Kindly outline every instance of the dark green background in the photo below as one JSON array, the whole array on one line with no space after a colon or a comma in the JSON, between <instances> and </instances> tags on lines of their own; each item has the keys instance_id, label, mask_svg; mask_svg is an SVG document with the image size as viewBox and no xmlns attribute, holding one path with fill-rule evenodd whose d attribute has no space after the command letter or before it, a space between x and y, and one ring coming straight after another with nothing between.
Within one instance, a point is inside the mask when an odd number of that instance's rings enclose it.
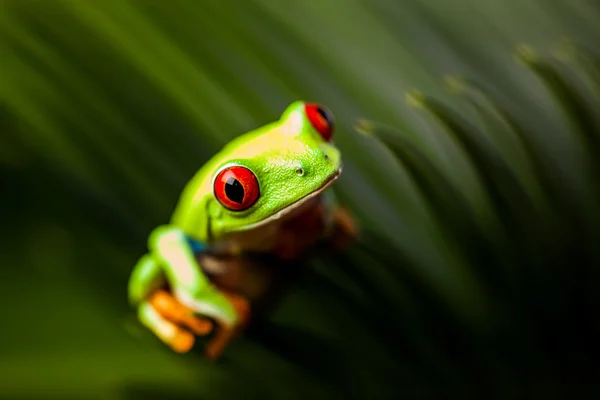
<instances>
[{"instance_id":1,"label":"dark green background","mask_svg":"<svg viewBox=\"0 0 600 400\"><path fill-rule=\"evenodd\" d=\"M505 399L533 395L549 398L582 398L597 388L598 354L593 350L600 334L598 305L600 116L600 8L595 0L170 0L0 0L0 162L1 204L0 399L125 399L492 398ZM181 189L192 174L211 154L235 135L276 119L289 103L298 99L323 102L335 113L338 126L336 141L344 153L345 171L335 191L365 229L360 242L341 255L326 254L316 259L299 285L278 307L270 322L230 347L220 363L212 365L194 354L174 355L138 325L126 302L126 282L152 228L167 221ZM361 135L353 128L361 118L372 122L361 126L387 143Z\"/></svg>"}]
</instances>

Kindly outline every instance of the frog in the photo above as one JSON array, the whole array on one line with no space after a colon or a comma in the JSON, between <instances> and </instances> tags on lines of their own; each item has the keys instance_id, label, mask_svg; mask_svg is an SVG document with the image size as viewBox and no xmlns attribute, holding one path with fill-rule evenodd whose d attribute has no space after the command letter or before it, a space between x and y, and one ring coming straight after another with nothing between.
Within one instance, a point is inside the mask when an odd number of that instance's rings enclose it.
<instances>
[{"instance_id":1,"label":"frog","mask_svg":"<svg viewBox=\"0 0 600 400\"><path fill-rule=\"evenodd\" d=\"M195 346L197 336L212 336L204 348L204 355L213 360L219 358L229 343L241 334L250 321L252 306L249 296L240 289L251 280L241 257L249 253L270 254L283 261L297 259L321 241L326 241L336 249L342 248L358 236L358 226L348 209L340 205L331 187L340 177L343 169L341 152L334 142L335 120L330 110L321 104L297 100L289 104L277 120L237 136L224 146L198 170L184 187L169 222L152 229L147 241L147 252L140 257L130 275L128 286L129 303L137 312L137 320L176 353L187 353Z\"/></svg>"}]
</instances>

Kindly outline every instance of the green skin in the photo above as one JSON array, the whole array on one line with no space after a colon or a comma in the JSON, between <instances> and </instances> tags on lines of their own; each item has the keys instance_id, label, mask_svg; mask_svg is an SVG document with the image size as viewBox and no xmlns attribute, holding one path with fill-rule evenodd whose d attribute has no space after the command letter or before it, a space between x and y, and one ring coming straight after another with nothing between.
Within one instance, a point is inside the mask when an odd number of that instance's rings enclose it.
<instances>
[{"instance_id":1,"label":"green skin","mask_svg":"<svg viewBox=\"0 0 600 400\"><path fill-rule=\"evenodd\" d=\"M168 337L171 333L166 323L147 301L148 296L167 282L179 301L200 314L214 319L225 326L235 326L240 318L232 305L204 274L187 240L186 236L211 246L224 240L231 234L259 227L284 216L319 193L340 175L342 164L340 151L331 143L326 142L311 124L304 112L304 103L299 101L290 104L279 120L237 137L228 144L199 170L184 189L169 225L158 226L149 237L149 252L140 259L131 275L128 291L131 304L137 308L140 321L160 337ZM213 193L213 181L221 170L233 164L249 168L259 180L260 196L253 206L243 211L231 211L222 206ZM329 201L329 211L336 205Z\"/></svg>"}]
</instances>

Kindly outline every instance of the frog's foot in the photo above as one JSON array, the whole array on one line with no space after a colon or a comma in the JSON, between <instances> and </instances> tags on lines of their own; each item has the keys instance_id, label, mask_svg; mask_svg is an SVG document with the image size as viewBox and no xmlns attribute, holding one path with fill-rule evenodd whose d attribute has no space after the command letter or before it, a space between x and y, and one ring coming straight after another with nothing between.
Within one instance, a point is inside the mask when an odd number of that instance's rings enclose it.
<instances>
[{"instance_id":1,"label":"frog's foot","mask_svg":"<svg viewBox=\"0 0 600 400\"><path fill-rule=\"evenodd\" d=\"M228 325L222 324L216 327L214 336L207 345L205 349L205 356L214 361L218 358L229 343L238 336L248 323L250 318L251 309L249 301L244 297L235 293L221 290L221 292L234 307L239 317L237 323L234 325Z\"/></svg>"},{"instance_id":2,"label":"frog's foot","mask_svg":"<svg viewBox=\"0 0 600 400\"><path fill-rule=\"evenodd\" d=\"M175 351L181 353L187 352L193 347L195 340L194 335L207 335L212 329L212 324L210 320L197 317L192 310L184 306L180 303L170 294L162 289L154 293L148 300L141 304L139 311L139 320L154 333L159 339L167 344Z\"/></svg>"},{"instance_id":3,"label":"frog's foot","mask_svg":"<svg viewBox=\"0 0 600 400\"><path fill-rule=\"evenodd\" d=\"M330 236L330 241L334 248L339 249L343 248L358 237L359 233L358 225L349 211L342 207L337 207L333 212L333 230Z\"/></svg>"}]
</instances>

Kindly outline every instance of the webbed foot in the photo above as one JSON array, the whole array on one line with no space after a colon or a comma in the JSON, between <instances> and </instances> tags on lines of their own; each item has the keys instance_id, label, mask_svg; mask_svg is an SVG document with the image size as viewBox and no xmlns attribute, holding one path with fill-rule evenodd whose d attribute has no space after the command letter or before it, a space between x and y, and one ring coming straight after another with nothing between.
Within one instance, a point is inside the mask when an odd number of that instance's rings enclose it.
<instances>
[{"instance_id":1,"label":"webbed foot","mask_svg":"<svg viewBox=\"0 0 600 400\"><path fill-rule=\"evenodd\" d=\"M139 320L154 333L162 341L168 345L175 351L179 353L184 353L190 351L195 342L195 335L206 335L210 333L213 328L213 323L208 319L197 316L194 311L184 306L165 290L158 290L151 295L149 299L141 304L139 310Z\"/></svg>"},{"instance_id":2,"label":"webbed foot","mask_svg":"<svg viewBox=\"0 0 600 400\"><path fill-rule=\"evenodd\" d=\"M214 336L207 345L204 353L206 357L212 360L216 360L222 353L228 344L240 334L247 325L249 321L251 312L251 307L249 302L244 296L231 292L222 290L221 292L234 307L238 315L238 320L236 324L232 326L227 326L222 324L215 327L215 332Z\"/></svg>"}]
</instances>

